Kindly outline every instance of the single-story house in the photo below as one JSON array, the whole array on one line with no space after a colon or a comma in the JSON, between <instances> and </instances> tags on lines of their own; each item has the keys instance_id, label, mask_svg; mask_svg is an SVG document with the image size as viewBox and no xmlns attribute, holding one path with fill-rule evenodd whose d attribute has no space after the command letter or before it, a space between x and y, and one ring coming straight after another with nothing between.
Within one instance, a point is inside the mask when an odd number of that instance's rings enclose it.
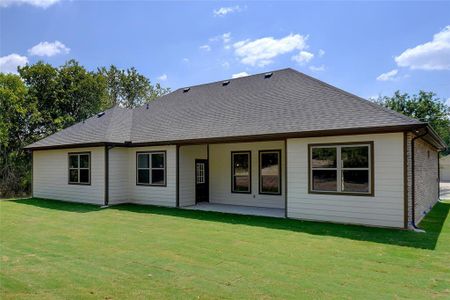
<instances>
[{"instance_id":1,"label":"single-story house","mask_svg":"<svg viewBox=\"0 0 450 300\"><path fill-rule=\"evenodd\" d=\"M33 196L38 197L90 203L107 206L122 203L134 203L183 208L210 205L262 208L278 212L287 218L401 228L413 228L438 200L438 152L447 146L428 124L402 115L291 69L283 69L277 71L182 88L135 109L115 107L25 147L33 152Z\"/></svg>"},{"instance_id":2,"label":"single-story house","mask_svg":"<svg viewBox=\"0 0 450 300\"><path fill-rule=\"evenodd\" d=\"M440 159L440 180L443 182L450 182L450 155L448 155L441 158Z\"/></svg>"}]
</instances>

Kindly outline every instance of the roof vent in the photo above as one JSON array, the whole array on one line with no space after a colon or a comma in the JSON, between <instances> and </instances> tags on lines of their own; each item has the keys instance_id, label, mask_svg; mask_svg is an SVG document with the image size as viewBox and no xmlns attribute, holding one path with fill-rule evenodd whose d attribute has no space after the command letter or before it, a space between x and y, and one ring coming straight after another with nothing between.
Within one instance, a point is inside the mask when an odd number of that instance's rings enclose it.
<instances>
[{"instance_id":1,"label":"roof vent","mask_svg":"<svg viewBox=\"0 0 450 300\"><path fill-rule=\"evenodd\" d=\"M264 74L264 78L266 78L266 79L271 77L273 74L273 72L269 72Z\"/></svg>"},{"instance_id":2,"label":"roof vent","mask_svg":"<svg viewBox=\"0 0 450 300\"><path fill-rule=\"evenodd\" d=\"M222 82L222 86L227 86L230 82L231 81L227 80Z\"/></svg>"},{"instance_id":3,"label":"roof vent","mask_svg":"<svg viewBox=\"0 0 450 300\"><path fill-rule=\"evenodd\" d=\"M187 93L190 89L191 88L187 87L183 89L183 93Z\"/></svg>"},{"instance_id":4,"label":"roof vent","mask_svg":"<svg viewBox=\"0 0 450 300\"><path fill-rule=\"evenodd\" d=\"M104 114L105 116L105 112L101 112L97 114L98 119L99 118L103 116Z\"/></svg>"}]
</instances>

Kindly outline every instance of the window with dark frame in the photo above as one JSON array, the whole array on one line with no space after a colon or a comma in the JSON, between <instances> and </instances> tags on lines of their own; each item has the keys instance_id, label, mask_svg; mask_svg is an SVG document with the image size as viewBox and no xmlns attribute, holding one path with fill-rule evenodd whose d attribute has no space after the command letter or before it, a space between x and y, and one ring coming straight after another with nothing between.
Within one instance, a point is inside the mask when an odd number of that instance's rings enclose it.
<instances>
[{"instance_id":1,"label":"window with dark frame","mask_svg":"<svg viewBox=\"0 0 450 300\"><path fill-rule=\"evenodd\" d=\"M232 193L251 193L251 151L246 151L244 152L232 152L231 156L232 158Z\"/></svg>"},{"instance_id":2,"label":"window with dark frame","mask_svg":"<svg viewBox=\"0 0 450 300\"><path fill-rule=\"evenodd\" d=\"M90 185L90 152L84 153L68 153L69 167L69 177L68 184L81 184Z\"/></svg>"},{"instance_id":3,"label":"window with dark frame","mask_svg":"<svg viewBox=\"0 0 450 300\"><path fill-rule=\"evenodd\" d=\"M197 170L196 171L197 176L196 179L196 183L199 184L204 184L205 182L205 164L203 163L197 163L196 166Z\"/></svg>"},{"instance_id":4,"label":"window with dark frame","mask_svg":"<svg viewBox=\"0 0 450 300\"><path fill-rule=\"evenodd\" d=\"M373 191L372 180L372 144L363 143L357 144L323 145L314 145L310 146L310 171L310 192L315 192L370 195Z\"/></svg>"},{"instance_id":5,"label":"window with dark frame","mask_svg":"<svg viewBox=\"0 0 450 300\"><path fill-rule=\"evenodd\" d=\"M281 195L281 150L265 150L259 152L259 194L270 194Z\"/></svg>"},{"instance_id":6,"label":"window with dark frame","mask_svg":"<svg viewBox=\"0 0 450 300\"><path fill-rule=\"evenodd\" d=\"M136 181L137 185L166 186L166 165L165 152L144 152L142 153L137 153L137 175Z\"/></svg>"}]
</instances>

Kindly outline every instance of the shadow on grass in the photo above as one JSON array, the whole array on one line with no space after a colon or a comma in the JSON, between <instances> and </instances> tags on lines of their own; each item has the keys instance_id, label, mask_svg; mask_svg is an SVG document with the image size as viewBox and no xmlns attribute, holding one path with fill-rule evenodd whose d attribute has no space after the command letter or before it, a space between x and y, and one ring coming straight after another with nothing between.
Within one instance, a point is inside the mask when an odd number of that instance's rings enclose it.
<instances>
[{"instance_id":1,"label":"shadow on grass","mask_svg":"<svg viewBox=\"0 0 450 300\"><path fill-rule=\"evenodd\" d=\"M71 212L86 213L101 210L101 209L98 205L73 202L68 202L56 200L43 199L37 198L27 198L29 199L7 200L22 204L35 206L43 208L59 210Z\"/></svg>"},{"instance_id":2,"label":"shadow on grass","mask_svg":"<svg viewBox=\"0 0 450 300\"><path fill-rule=\"evenodd\" d=\"M423 233L417 233L412 231L392 229L328 223L275 218L254 216L237 215L224 213L189 210L142 205L130 204L124 204L110 207L109 209L136 213L164 215L174 217L232 224L236 224L305 233L315 235L330 236L343 238L360 241L366 241L378 243L434 250L442 230L450 209L450 202L445 203L438 202L427 216L422 221L419 226L427 232ZM43 208L54 209L72 212L83 213L91 212L101 210L98 206L86 204L74 203L42 199L22 199L13 201L16 203L38 206ZM444 230L444 234L450 234Z\"/></svg>"}]
</instances>

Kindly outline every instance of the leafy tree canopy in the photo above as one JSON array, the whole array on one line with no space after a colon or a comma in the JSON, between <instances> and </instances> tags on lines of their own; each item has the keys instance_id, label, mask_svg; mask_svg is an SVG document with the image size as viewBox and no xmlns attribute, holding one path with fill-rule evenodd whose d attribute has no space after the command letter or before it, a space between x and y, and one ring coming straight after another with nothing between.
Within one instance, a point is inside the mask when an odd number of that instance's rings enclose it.
<instances>
[{"instance_id":1,"label":"leafy tree canopy","mask_svg":"<svg viewBox=\"0 0 450 300\"><path fill-rule=\"evenodd\" d=\"M133 108L142 105L155 99L160 96L166 94L171 90L168 88L163 88L158 82L156 85L152 85L149 79L138 73L134 67L122 71L112 64L109 68L103 67L98 69L98 74L102 75L106 80L107 84L107 99L106 103L110 107L117 105L128 108Z\"/></svg>"},{"instance_id":2,"label":"leafy tree canopy","mask_svg":"<svg viewBox=\"0 0 450 300\"><path fill-rule=\"evenodd\" d=\"M376 102L381 105L424 122L428 122L447 144L450 145L450 107L448 106L432 92L421 91L416 95L410 95L406 93L401 93L400 91L396 91L392 97L385 96L377 99ZM450 150L448 149L442 154L450 154Z\"/></svg>"}]
</instances>

